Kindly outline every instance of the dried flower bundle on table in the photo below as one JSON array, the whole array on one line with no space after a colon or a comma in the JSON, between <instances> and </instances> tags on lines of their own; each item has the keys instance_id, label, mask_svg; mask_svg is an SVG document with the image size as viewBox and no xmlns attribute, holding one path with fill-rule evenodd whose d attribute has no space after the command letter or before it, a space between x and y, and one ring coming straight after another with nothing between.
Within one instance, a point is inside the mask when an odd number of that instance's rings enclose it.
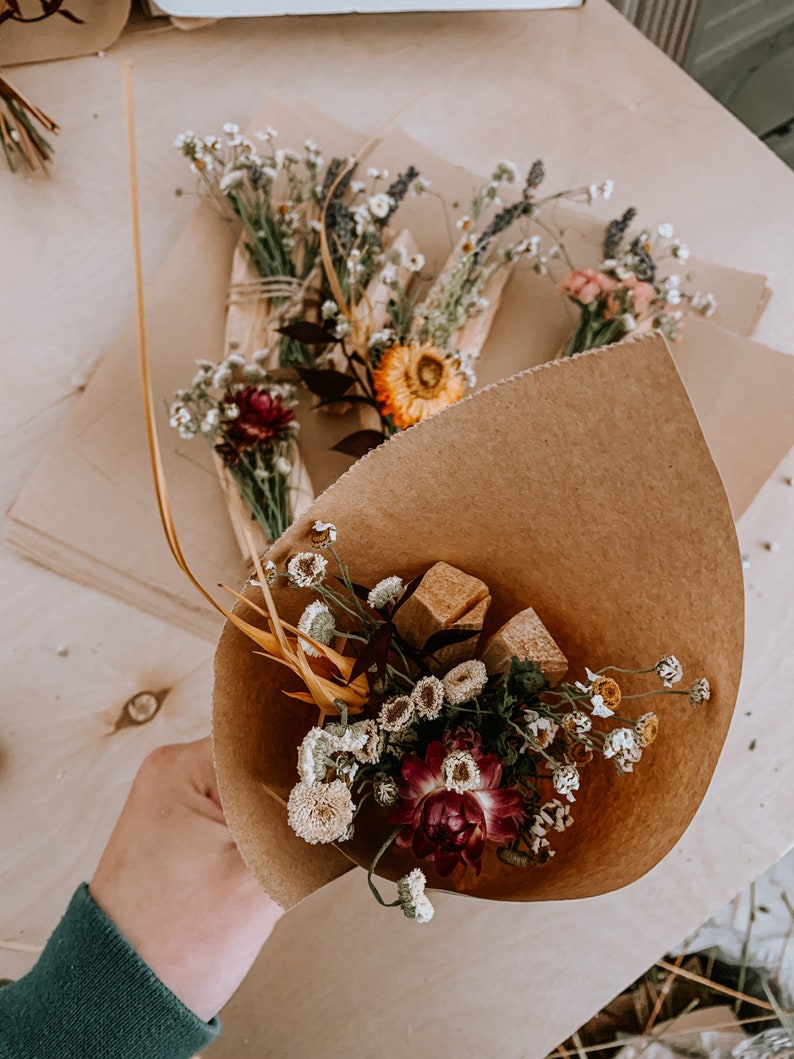
<instances>
[{"instance_id":1,"label":"dried flower bundle on table","mask_svg":"<svg viewBox=\"0 0 794 1059\"><path fill-rule=\"evenodd\" d=\"M515 195L510 187L519 181L517 165L505 160L496 165L488 181L475 192L467 211L456 219L457 239L447 261L436 276L426 275L424 256L395 244L377 278L384 293L381 312L365 315L363 324L355 302L328 300L321 309L328 329L339 341L334 356L335 371L304 375L306 384L320 399L320 405L336 403L342 397L369 408L374 416L373 427L356 432L336 447L358 457L397 431L403 430L460 400L477 381L477 362L512 268L536 255L547 210L562 200L586 201L592 196L586 187L539 195L545 173L540 160L533 163ZM315 337L321 342L328 337L319 332Z\"/></svg>"},{"instance_id":2,"label":"dried flower bundle on table","mask_svg":"<svg viewBox=\"0 0 794 1059\"><path fill-rule=\"evenodd\" d=\"M189 131L176 138L175 145L189 161L191 171L198 175L204 192L226 212L235 216L242 224L241 244L257 278L233 285L229 296L240 301L265 299L268 304L270 336L277 348L271 349L270 366L314 366L318 349L292 335L278 335L275 330L297 319L319 319L319 307L338 292L354 303L359 301L384 257L393 236L389 228L405 196L422 188L418 172L410 165L390 183L386 172L370 168L365 179L357 179L358 164L354 158L334 158L326 165L317 143L308 138L300 151L276 146L278 131L271 128L255 133L253 141L242 135L237 124L227 123L220 134L200 137ZM328 334L325 345L334 339Z\"/></svg>"},{"instance_id":3,"label":"dried flower bundle on table","mask_svg":"<svg viewBox=\"0 0 794 1059\"><path fill-rule=\"evenodd\" d=\"M298 781L288 797L288 821L296 834L310 844L350 841L362 806L373 803L366 826L387 836L371 861L367 879L376 898L386 904L372 878L380 860L392 844L411 851L417 865L397 881L397 905L408 917L424 923L433 917L421 864L429 861L440 878L481 870L486 845L514 870L546 864L555 854L554 835L573 825L572 802L588 795L584 771L596 754L613 763L618 777L631 773L658 734L659 718L639 701L655 695L680 695L694 707L711 697L708 680L700 678L684 691L673 688L684 676L676 657L667 655L646 671L605 666L596 672L586 669L586 681L563 682L567 661L531 607L520 612L480 645L481 628L491 598L484 582L442 562L407 583L392 573L369 589L355 583L335 550L336 530L330 523L315 522L312 535L318 549L296 553L279 572L272 562L264 573L265 606L275 618L268 586L280 581L315 593L290 634L292 652L303 661L304 691L290 694L319 707L322 721L307 732L297 751ZM344 646L350 659L348 684L316 694L312 685ZM625 694L612 674L653 677L662 687Z\"/></svg>"},{"instance_id":4,"label":"dried flower bundle on table","mask_svg":"<svg viewBox=\"0 0 794 1059\"><path fill-rule=\"evenodd\" d=\"M690 253L689 248L676 236L670 223L660 224L653 234L647 228L630 238L629 230L637 211L631 207L607 225L601 247L601 260L597 268L577 268L565 245L566 231L558 230L552 249L538 261L538 270L551 274L560 263L569 270L558 282L557 291L565 296L578 314L578 321L564 349L564 354L569 355L610 344L631 334L658 329L670 340L677 340L683 325L685 311L693 311L708 317L714 314L717 302L713 295L687 289L695 280L694 273L662 272L663 267L684 268Z\"/></svg>"},{"instance_id":5,"label":"dried flower bundle on table","mask_svg":"<svg viewBox=\"0 0 794 1059\"><path fill-rule=\"evenodd\" d=\"M311 491L293 435L280 439L269 430L284 396L283 368L296 369L294 379L320 398L318 407L359 411L359 427L333 447L357 458L390 436L459 401L476 381L476 364L512 267L537 255L546 210L560 200L592 200L592 189L580 188L540 196L544 167L536 160L517 192L518 170L511 161L500 162L456 222L457 239L444 266L433 276L410 230L392 231L393 220L407 196L428 193L428 184L410 163L392 180L387 170L371 166L357 179L361 164L356 157L333 158L326 167L318 144L307 138L301 152L276 146L278 133L270 127L248 140L233 123L216 136L180 135L175 142L208 196L243 224L234 258L227 321L227 357L219 364L201 364L191 388L177 393L170 420L184 438L201 434L211 442L220 461L219 472L239 540L247 506L270 542L288 526ZM242 446L240 428L251 422Z\"/></svg>"},{"instance_id":6,"label":"dried flower bundle on table","mask_svg":"<svg viewBox=\"0 0 794 1059\"><path fill-rule=\"evenodd\" d=\"M269 541L277 539L291 523L296 512L314 497L303 469L296 438L299 425L295 417L297 398L295 387L288 383L273 380L255 359L248 363L240 354L231 354L221 365L201 361L190 389L179 391L170 409L170 423L185 440L200 436L210 443L218 459Z\"/></svg>"}]
</instances>

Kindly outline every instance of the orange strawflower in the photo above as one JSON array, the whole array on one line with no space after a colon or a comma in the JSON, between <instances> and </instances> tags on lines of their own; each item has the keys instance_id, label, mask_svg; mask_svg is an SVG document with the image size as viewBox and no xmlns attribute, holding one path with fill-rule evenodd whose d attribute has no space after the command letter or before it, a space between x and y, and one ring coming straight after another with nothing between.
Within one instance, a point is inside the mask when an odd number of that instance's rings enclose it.
<instances>
[{"instance_id":1,"label":"orange strawflower","mask_svg":"<svg viewBox=\"0 0 794 1059\"><path fill-rule=\"evenodd\" d=\"M465 393L465 382L454 361L431 343L396 345L386 351L373 375L374 391L383 414L391 416L397 429L405 429L461 399Z\"/></svg>"}]
</instances>

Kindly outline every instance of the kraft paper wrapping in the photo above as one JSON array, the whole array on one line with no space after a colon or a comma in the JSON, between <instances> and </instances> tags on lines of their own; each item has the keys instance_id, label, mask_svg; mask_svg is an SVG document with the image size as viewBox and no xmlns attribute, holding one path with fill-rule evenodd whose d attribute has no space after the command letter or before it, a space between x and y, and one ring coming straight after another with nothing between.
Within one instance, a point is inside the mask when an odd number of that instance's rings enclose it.
<instances>
[{"instance_id":1,"label":"kraft paper wrapping","mask_svg":"<svg viewBox=\"0 0 794 1059\"><path fill-rule=\"evenodd\" d=\"M493 595L485 636L525 606L533 606L570 661L572 678L608 663L634 668L651 666L666 652L678 655L687 677L707 676L714 690L710 701L694 712L685 697L656 697L640 707L658 710L662 732L632 775L617 777L610 761L588 765L572 809L575 825L559 837L555 859L539 870L503 866L489 846L479 879L470 873L441 879L422 861L430 886L487 898L524 901L587 897L620 888L648 872L679 840L704 796L729 725L739 685L743 643L743 578L729 502L691 404L662 337L650 336L530 370L485 390L387 442L353 467L281 538L269 555L280 565L309 544L312 520L332 521L338 528L338 549L354 580L367 586L394 572L408 580L441 559L485 580ZM215 660L214 747L223 809L243 856L265 889L284 907L291 906L350 867L341 851L304 844L288 828L285 809L270 792L284 799L296 781L296 747L318 712L284 696L284 668L253 653L253 645L233 627L225 627ZM391 828L377 810L359 817L354 840L339 847L356 863L367 865ZM294 623L313 594L279 587L274 595L282 618ZM378 870L393 880L417 864L406 851L391 851ZM255 621L251 609L240 603L240 613Z\"/></svg>"},{"instance_id":2,"label":"kraft paper wrapping","mask_svg":"<svg viewBox=\"0 0 794 1059\"><path fill-rule=\"evenodd\" d=\"M214 641L221 626L217 615L198 597L174 564L163 538L155 506L138 392L135 325L130 321L110 348L69 419L13 506L6 524L7 541L31 559ZM225 509L208 447L199 439L184 443L167 424L167 401L192 378L197 358L217 360L223 355L227 289L235 238L235 231L205 203L198 210L147 291L147 322L163 459L176 518L186 555L205 585L242 583L246 572ZM702 288L716 292L720 305L714 321L690 320L674 353L738 518L794 442L792 416L769 413L794 401L794 359L746 339L767 297L765 278L702 262L688 263ZM552 357L573 327L563 299L553 294L549 280L523 267L514 270L479 364L479 385L489 384ZM362 162L396 171L414 163L446 200L464 206L481 179L443 160L401 132L387 130ZM291 109L272 97L251 124L254 129L274 124L285 147L312 137L322 146L326 157L358 151L368 140L307 103ZM356 420L311 413L312 399L306 394L300 409L302 454L317 494L337 479L350 465L350 459L330 449L357 426ZM430 271L440 269L449 254L451 222L437 198L408 198L398 214L399 224L413 230ZM578 209L575 221L597 240L600 225ZM548 183L553 186L553 160L547 159ZM737 391L744 395L737 421ZM558 212L559 222L571 217L569 210Z\"/></svg>"}]
</instances>

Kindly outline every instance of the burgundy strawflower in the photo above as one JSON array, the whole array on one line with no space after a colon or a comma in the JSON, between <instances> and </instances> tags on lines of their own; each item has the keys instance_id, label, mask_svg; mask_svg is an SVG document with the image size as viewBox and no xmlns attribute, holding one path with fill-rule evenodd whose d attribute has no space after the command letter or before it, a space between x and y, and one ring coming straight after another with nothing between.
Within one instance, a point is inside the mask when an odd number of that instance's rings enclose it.
<instances>
[{"instance_id":1,"label":"burgundy strawflower","mask_svg":"<svg viewBox=\"0 0 794 1059\"><path fill-rule=\"evenodd\" d=\"M443 763L450 751L439 740L428 745L425 761L413 754L405 755L401 766L402 778L398 781L399 801L388 818L391 823L404 825L397 836L397 845L411 847L415 856L432 860L439 875L446 878L461 861L479 874L485 841L509 842L517 837L519 824L524 814L521 795L515 789L499 787L502 776L502 766L496 754L485 754L475 748L471 751L479 772L478 788L459 793L444 786Z\"/></svg>"},{"instance_id":2,"label":"burgundy strawflower","mask_svg":"<svg viewBox=\"0 0 794 1059\"><path fill-rule=\"evenodd\" d=\"M295 412L281 401L280 397L254 387L247 387L237 393L226 397L226 404L236 406L240 414L232 419L225 419L222 426L229 441L239 449L252 447L278 438L295 418Z\"/></svg>"}]
</instances>

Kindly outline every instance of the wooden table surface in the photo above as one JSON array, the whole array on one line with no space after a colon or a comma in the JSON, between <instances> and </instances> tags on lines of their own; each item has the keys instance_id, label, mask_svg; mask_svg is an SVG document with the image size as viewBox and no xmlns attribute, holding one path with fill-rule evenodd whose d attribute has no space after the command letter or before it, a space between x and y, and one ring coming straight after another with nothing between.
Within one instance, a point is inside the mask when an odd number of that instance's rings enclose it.
<instances>
[{"instance_id":1,"label":"wooden table surface","mask_svg":"<svg viewBox=\"0 0 794 1059\"><path fill-rule=\"evenodd\" d=\"M135 64L145 267L152 274L192 212L192 200L172 196L185 174L170 141L184 128L210 132L229 120L244 122L271 90L291 101L308 98L356 128L374 129L401 106L426 92L399 120L408 132L453 160L482 173L496 157L545 158L560 186L613 177L645 217L672 221L701 256L767 275L774 295L756 333L760 340L794 354L794 275L788 234L794 229L794 178L778 160L600 0L578 11L310 18L228 23L190 33L156 29L129 33L107 55L19 69L13 80L63 126L51 183L0 172L0 288L3 292L2 501L7 510L57 430L102 350L133 306L119 59L129 55ZM745 671L735 720L706 801L680 845L649 876L624 891L587 901L510 907L441 895L433 924L419 929L375 906L359 872L352 872L304 903L281 923L248 980L223 1015L227 1030L207 1056L328 1057L542 1056L783 852L794 842L791 818L794 657L794 489L784 481L794 470L790 455L764 487L738 528L749 557ZM138 764L150 747L208 732L212 646L124 605L28 564L5 547L0 550L3 591L0 772L0 977L23 974L60 915L76 883L90 875ZM172 689L151 724L113 731L124 700L144 689Z\"/></svg>"}]
</instances>

